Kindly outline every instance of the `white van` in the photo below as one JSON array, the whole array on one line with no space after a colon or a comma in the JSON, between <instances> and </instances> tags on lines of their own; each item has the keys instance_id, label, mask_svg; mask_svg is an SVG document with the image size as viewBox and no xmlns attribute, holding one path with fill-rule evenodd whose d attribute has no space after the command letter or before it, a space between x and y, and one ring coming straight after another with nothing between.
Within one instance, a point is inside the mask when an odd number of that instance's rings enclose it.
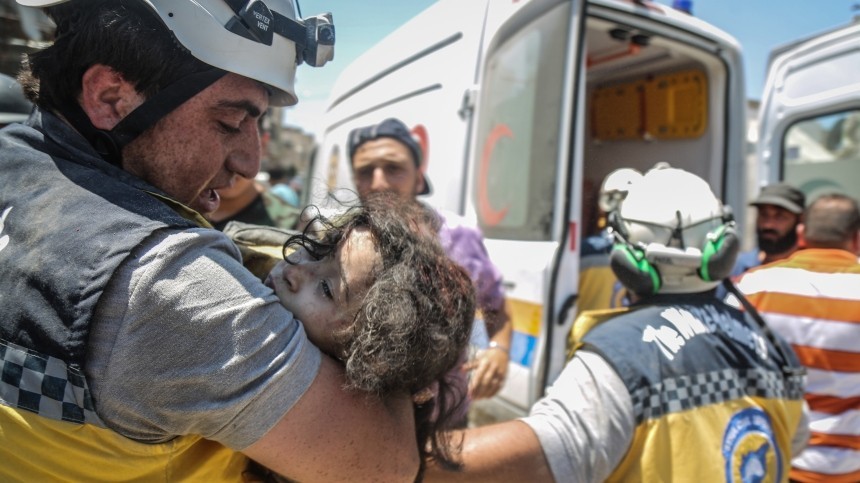
<instances>
[{"instance_id":1,"label":"white van","mask_svg":"<svg viewBox=\"0 0 860 483\"><path fill-rule=\"evenodd\" d=\"M353 187L346 146L349 130L395 116L403 120L423 143L426 173L434 189L427 203L474 219L485 235L490 256L503 273L514 333L508 381L498 397L475 405L493 420L523 415L558 374L565 361L566 338L576 310L580 244L588 229L584 220L604 176L618 167L633 167L644 171L661 161L700 174L731 206L745 206L743 155L745 116L744 84L739 46L732 37L696 18L661 5L643 1L599 0L441 0L407 23L351 64L336 82L325 116L325 129L311 175L311 203L320 202L326 192ZM735 210L741 219L746 210Z\"/></svg>"},{"instance_id":2,"label":"white van","mask_svg":"<svg viewBox=\"0 0 860 483\"><path fill-rule=\"evenodd\" d=\"M776 49L771 53L766 83L759 114L760 126L759 157L761 161L761 179L770 182L783 180L796 186L806 194L808 203L821 194L832 191L842 192L860 199L860 23L855 23L794 42Z\"/></svg>"}]
</instances>

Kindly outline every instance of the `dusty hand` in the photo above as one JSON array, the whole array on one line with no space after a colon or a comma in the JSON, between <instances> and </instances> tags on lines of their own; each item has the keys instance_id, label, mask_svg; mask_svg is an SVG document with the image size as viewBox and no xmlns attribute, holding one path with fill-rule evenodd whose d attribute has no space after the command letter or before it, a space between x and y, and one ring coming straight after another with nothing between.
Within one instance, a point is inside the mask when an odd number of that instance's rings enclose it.
<instances>
[{"instance_id":1,"label":"dusty hand","mask_svg":"<svg viewBox=\"0 0 860 483\"><path fill-rule=\"evenodd\" d=\"M465 370L473 370L469 384L469 394L472 399L478 399L489 398L495 395L501 388L504 383L507 374L509 358L508 352L500 347L496 348L491 347L478 353L475 359L465 364Z\"/></svg>"}]
</instances>

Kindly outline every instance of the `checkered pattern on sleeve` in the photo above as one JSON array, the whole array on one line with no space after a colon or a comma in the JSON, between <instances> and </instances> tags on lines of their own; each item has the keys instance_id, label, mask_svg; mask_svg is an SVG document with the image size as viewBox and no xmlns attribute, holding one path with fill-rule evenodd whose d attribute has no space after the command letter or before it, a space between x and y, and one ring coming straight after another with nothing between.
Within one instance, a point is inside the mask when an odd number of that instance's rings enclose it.
<instances>
[{"instance_id":1,"label":"checkered pattern on sleeve","mask_svg":"<svg viewBox=\"0 0 860 483\"><path fill-rule=\"evenodd\" d=\"M83 424L93 424L102 427L106 426L95 413L91 395L83 373L79 368L68 366L63 360L43 355L12 343L0 340L0 403L8 406L33 412L47 418Z\"/></svg>"},{"instance_id":2,"label":"checkered pattern on sleeve","mask_svg":"<svg viewBox=\"0 0 860 483\"><path fill-rule=\"evenodd\" d=\"M638 389L631 394L633 402L634 413L637 424L645 420L658 418L670 413L683 411L698 407L739 399L746 396L754 397L788 399L801 399L803 394L803 378L793 378L783 379L780 374L761 369L736 370L732 369L724 369L705 373L662 380L658 383Z\"/></svg>"}]
</instances>

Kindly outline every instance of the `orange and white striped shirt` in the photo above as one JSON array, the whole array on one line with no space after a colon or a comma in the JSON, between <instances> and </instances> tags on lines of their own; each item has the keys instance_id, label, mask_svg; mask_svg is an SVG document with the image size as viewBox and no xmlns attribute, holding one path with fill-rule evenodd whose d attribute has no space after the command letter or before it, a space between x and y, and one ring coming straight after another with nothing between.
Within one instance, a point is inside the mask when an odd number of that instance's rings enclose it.
<instances>
[{"instance_id":1,"label":"orange and white striped shirt","mask_svg":"<svg viewBox=\"0 0 860 483\"><path fill-rule=\"evenodd\" d=\"M811 248L798 251L787 259L752 269L741 277L737 283L739 288L759 311L770 327L790 343L808 372L805 398L810 408L810 424L811 436L808 447L792 460L791 479L799 481L860 482L860 264L856 255L844 250Z\"/></svg>"}]
</instances>

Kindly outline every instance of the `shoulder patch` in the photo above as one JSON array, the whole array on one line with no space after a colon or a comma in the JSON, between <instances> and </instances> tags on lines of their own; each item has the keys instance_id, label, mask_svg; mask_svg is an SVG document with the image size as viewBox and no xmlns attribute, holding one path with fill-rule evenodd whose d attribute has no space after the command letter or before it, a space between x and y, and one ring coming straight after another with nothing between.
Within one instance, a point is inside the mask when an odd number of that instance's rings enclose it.
<instances>
[{"instance_id":1,"label":"shoulder patch","mask_svg":"<svg viewBox=\"0 0 860 483\"><path fill-rule=\"evenodd\" d=\"M722 451L725 468L725 481L729 482L758 483L764 481L783 481L783 457L777 444L770 418L764 411L758 408L748 408L737 412L732 416L727 425L723 436Z\"/></svg>"}]
</instances>

